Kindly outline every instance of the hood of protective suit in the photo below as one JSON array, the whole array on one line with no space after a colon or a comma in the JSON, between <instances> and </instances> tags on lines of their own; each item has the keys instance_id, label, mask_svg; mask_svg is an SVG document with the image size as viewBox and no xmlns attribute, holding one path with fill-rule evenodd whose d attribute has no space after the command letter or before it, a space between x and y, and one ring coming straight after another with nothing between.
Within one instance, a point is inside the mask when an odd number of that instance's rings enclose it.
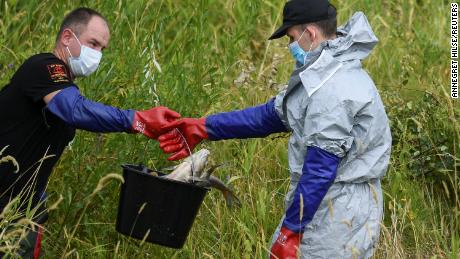
<instances>
[{"instance_id":1,"label":"hood of protective suit","mask_svg":"<svg viewBox=\"0 0 460 259\"><path fill-rule=\"evenodd\" d=\"M314 62L320 55L323 50L327 50L337 60L342 62L352 60L362 60L367 57L378 42L378 39L374 33L364 13L360 12L356 12L346 24L337 28L337 38L335 39L322 42L319 47L312 51L305 65L308 66Z\"/></svg>"},{"instance_id":2,"label":"hood of protective suit","mask_svg":"<svg viewBox=\"0 0 460 259\"><path fill-rule=\"evenodd\" d=\"M337 36L335 39L324 41L314 50L310 54L307 58L304 66L297 68L291 76L299 76L309 96L310 96L321 87L343 66L352 67L361 67L360 61L367 57L375 46L378 41L364 13L360 12L356 12L345 25L339 27L337 31ZM290 82L292 88L298 81L295 79Z\"/></svg>"}]
</instances>

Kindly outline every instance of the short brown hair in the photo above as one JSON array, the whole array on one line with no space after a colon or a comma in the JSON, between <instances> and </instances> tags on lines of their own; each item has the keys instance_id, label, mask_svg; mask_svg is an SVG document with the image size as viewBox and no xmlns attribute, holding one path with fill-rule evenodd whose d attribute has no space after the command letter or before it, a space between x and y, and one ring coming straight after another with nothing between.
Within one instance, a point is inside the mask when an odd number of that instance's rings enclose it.
<instances>
[{"instance_id":1,"label":"short brown hair","mask_svg":"<svg viewBox=\"0 0 460 259\"><path fill-rule=\"evenodd\" d=\"M330 4L328 11L328 15L330 18L316 22L310 23L309 24L312 24L318 27L325 37L331 37L335 35L337 30L337 12L335 7L331 5ZM304 29L308 24L305 24L301 26Z\"/></svg>"},{"instance_id":2,"label":"short brown hair","mask_svg":"<svg viewBox=\"0 0 460 259\"><path fill-rule=\"evenodd\" d=\"M75 9L66 15L60 27L59 32L57 36L56 41L58 41L62 34L65 29L70 28L77 36L81 34L85 29L91 18L95 16L102 18L107 23L106 19L103 15L96 11L92 9L84 7L79 8Z\"/></svg>"}]
</instances>

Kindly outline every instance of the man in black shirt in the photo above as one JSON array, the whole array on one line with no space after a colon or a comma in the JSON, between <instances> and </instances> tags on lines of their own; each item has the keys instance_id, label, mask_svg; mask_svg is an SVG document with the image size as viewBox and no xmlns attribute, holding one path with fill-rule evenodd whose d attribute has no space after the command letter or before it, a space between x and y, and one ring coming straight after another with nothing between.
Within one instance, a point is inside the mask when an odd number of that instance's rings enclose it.
<instances>
[{"instance_id":1,"label":"man in black shirt","mask_svg":"<svg viewBox=\"0 0 460 259\"><path fill-rule=\"evenodd\" d=\"M3 124L0 128L0 157L12 156L18 163L10 161L0 162L0 213L11 200L19 196L21 211L25 210L31 199L33 208L42 204L45 188L53 167L65 148L75 135L75 129L82 129L95 132L121 132L142 133L147 137L155 139L162 133L161 127L168 122L177 119L180 115L164 107L155 107L147 111L124 110L104 105L87 99L81 95L77 86L73 81L74 77L87 76L96 70L102 56L102 50L108 45L110 34L106 19L96 11L86 8L78 8L67 15L61 26L53 53L44 53L32 56L23 63L6 86L0 92L0 120ZM41 228L36 232L32 232L27 245L22 247L22 256L29 258L37 258L39 254L41 235ZM39 225L46 220L46 210L42 205L34 219Z\"/></svg>"}]
</instances>

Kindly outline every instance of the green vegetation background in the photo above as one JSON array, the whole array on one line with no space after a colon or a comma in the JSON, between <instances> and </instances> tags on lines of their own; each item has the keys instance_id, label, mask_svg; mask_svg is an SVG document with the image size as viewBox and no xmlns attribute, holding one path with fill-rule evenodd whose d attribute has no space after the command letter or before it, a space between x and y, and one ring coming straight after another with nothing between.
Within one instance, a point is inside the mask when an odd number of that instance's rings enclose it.
<instances>
[{"instance_id":1,"label":"green vegetation background","mask_svg":"<svg viewBox=\"0 0 460 259\"><path fill-rule=\"evenodd\" d=\"M286 83L293 66L292 59L286 48L287 40L267 41L268 37L280 22L284 1L202 0L193 1L153 0L110 1L60 0L2 0L0 4L0 86L5 85L22 62L31 55L52 50L59 24L66 13L79 6L87 6L98 10L108 17L111 30L111 42L95 75L75 81L87 98L124 108L146 109L160 104L178 111L184 116L198 116L246 107L264 102L277 93L277 89ZM391 165L383 183L385 195L385 217L376 258L458 258L460 254L460 192L458 102L449 98L450 3L443 0L348 0L334 2L338 8L340 24L346 22L355 11L364 11L381 42L363 65L378 86L390 117L394 141ZM57 208L51 212L44 241L45 258L67 257L86 258L266 258L271 236L283 212L283 200L288 184L286 136L282 135L263 139L206 143L215 162L226 162L230 165L216 174L223 179L231 179L231 184L243 201L242 210L228 210L219 192L213 190L206 198L183 250L173 250L127 238L117 233L114 226L116 218L120 183L112 181L90 199L89 207L84 207L100 178L109 173L121 173L121 163L143 163L152 168L169 166L155 141L139 136L124 134L96 134L80 131L57 165L48 186L50 204L63 198Z\"/></svg>"}]
</instances>

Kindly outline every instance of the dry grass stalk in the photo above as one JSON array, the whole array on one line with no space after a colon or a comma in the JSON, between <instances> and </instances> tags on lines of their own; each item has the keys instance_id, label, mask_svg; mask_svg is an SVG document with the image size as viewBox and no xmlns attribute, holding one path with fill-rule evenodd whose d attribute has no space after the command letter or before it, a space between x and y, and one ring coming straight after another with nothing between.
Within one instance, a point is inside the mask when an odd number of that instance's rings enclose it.
<instances>
[{"instance_id":1,"label":"dry grass stalk","mask_svg":"<svg viewBox=\"0 0 460 259\"><path fill-rule=\"evenodd\" d=\"M5 163L11 162L15 167L16 168L14 172L14 173L18 173L19 171L19 165L15 158L9 155L5 156L0 159L0 164Z\"/></svg>"},{"instance_id":2,"label":"dry grass stalk","mask_svg":"<svg viewBox=\"0 0 460 259\"><path fill-rule=\"evenodd\" d=\"M73 238L88 207L93 197L99 192L108 184L110 180L117 180L121 182L122 183L124 183L124 177L120 175L115 173L111 173L106 175L100 179L96 187L93 191L88 197L87 201L84 208L79 217L69 237L63 253L64 255L60 258L64 258L67 256L65 253L70 245L70 241L71 242Z\"/></svg>"},{"instance_id":3,"label":"dry grass stalk","mask_svg":"<svg viewBox=\"0 0 460 259\"><path fill-rule=\"evenodd\" d=\"M4 208L1 214L0 215L0 219L6 218L4 217L7 215L9 215L12 210L13 206L19 201L19 197L17 197L15 198L8 203Z\"/></svg>"},{"instance_id":4,"label":"dry grass stalk","mask_svg":"<svg viewBox=\"0 0 460 259\"><path fill-rule=\"evenodd\" d=\"M63 197L64 196L60 195L58 200L50 206L49 205L48 211L51 211L57 209L58 205L63 201Z\"/></svg>"},{"instance_id":5,"label":"dry grass stalk","mask_svg":"<svg viewBox=\"0 0 460 259\"><path fill-rule=\"evenodd\" d=\"M123 176L120 175L115 173L110 173L112 174L108 174L100 179L96 187L93 191L89 197L91 198L93 197L99 192L108 184L110 180L117 180L121 182L122 183L124 183L124 180Z\"/></svg>"}]
</instances>

